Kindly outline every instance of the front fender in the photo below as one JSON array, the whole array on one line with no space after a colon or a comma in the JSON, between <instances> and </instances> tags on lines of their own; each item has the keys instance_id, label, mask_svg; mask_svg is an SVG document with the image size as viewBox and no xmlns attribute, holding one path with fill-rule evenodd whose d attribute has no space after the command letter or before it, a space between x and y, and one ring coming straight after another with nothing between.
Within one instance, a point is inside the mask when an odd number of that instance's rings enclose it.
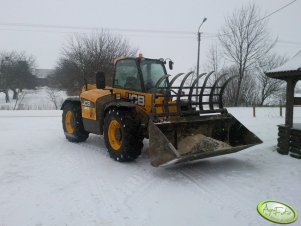
<instances>
[{"instance_id":1,"label":"front fender","mask_svg":"<svg viewBox=\"0 0 301 226\"><path fill-rule=\"evenodd\" d=\"M130 109L136 108L136 105L133 103L125 101L119 100L117 101L115 101L111 102L105 106L105 111L110 108L112 107L121 108L132 108Z\"/></svg>"},{"instance_id":2,"label":"front fender","mask_svg":"<svg viewBox=\"0 0 301 226\"><path fill-rule=\"evenodd\" d=\"M66 99L63 103L60 109L61 110L63 110L64 106L68 103L76 103L80 105L81 102L79 97L70 97Z\"/></svg>"}]
</instances>

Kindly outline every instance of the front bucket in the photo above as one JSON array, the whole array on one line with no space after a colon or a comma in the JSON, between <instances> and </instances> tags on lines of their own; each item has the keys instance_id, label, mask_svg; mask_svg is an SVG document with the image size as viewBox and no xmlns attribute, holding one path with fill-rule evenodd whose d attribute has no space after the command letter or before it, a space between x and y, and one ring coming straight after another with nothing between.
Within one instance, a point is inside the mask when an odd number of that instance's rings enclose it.
<instances>
[{"instance_id":1,"label":"front bucket","mask_svg":"<svg viewBox=\"0 0 301 226\"><path fill-rule=\"evenodd\" d=\"M150 120L149 123L149 152L151 164L154 166L163 166L171 164L206 158L221 155L233 153L261 143L263 142L255 135L251 132L234 117L228 113L226 114L192 117L186 117L181 120L159 123L155 123Z\"/></svg>"}]
</instances>

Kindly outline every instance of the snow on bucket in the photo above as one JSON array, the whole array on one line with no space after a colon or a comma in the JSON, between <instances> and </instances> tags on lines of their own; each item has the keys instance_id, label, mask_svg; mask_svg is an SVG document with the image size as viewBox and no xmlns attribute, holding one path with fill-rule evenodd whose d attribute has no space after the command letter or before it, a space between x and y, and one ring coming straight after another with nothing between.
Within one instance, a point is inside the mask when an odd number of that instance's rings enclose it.
<instances>
[{"instance_id":1,"label":"snow on bucket","mask_svg":"<svg viewBox=\"0 0 301 226\"><path fill-rule=\"evenodd\" d=\"M231 114L227 113L227 114L212 115L193 117L186 117L181 120L169 121L170 122L155 123L150 120L149 123L149 151L151 163L154 166L161 166L211 157L221 155L233 153L261 143L263 142L235 118Z\"/></svg>"}]
</instances>

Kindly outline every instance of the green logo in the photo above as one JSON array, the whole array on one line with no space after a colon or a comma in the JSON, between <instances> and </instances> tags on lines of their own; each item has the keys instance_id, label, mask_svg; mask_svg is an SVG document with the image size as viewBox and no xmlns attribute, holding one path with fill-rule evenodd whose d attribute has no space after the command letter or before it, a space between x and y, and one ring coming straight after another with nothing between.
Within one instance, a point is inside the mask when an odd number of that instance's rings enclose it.
<instances>
[{"instance_id":1,"label":"green logo","mask_svg":"<svg viewBox=\"0 0 301 226\"><path fill-rule=\"evenodd\" d=\"M258 204L257 209L257 210L261 216L268 220L273 222L278 223L286 224L291 223L297 220L297 213L295 209L287 204L280 202L272 200L266 200L268 201L263 201Z\"/></svg>"}]
</instances>

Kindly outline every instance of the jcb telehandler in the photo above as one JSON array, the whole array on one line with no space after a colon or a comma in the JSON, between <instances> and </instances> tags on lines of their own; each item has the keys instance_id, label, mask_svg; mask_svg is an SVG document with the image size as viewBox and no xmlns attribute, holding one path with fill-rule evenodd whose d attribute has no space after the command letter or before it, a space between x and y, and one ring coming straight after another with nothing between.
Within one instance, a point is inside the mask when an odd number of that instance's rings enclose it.
<instances>
[{"instance_id":1,"label":"jcb telehandler","mask_svg":"<svg viewBox=\"0 0 301 226\"><path fill-rule=\"evenodd\" d=\"M115 61L114 65L113 86L109 87L105 85L105 74L101 72L96 73L96 84L86 84L78 97L66 99L62 106L63 113L62 122L65 135L70 142L82 142L86 140L90 133L104 135L104 140L110 156L114 159L121 162L134 160L140 155L144 138L149 138L149 155L152 166L159 166L199 159L236 152L263 142L223 108L222 96L226 86L234 77L226 79L226 75L220 76L213 85L207 87L208 79L213 72L198 75L187 87L186 82L192 77L193 72L186 74L181 73L170 79L165 67L166 61L162 59L148 59L140 56L136 58L122 58ZM198 89L198 83L201 78L205 79L203 85ZM168 62L171 70L173 62L169 60ZM222 86L217 85L224 81Z\"/></svg>"}]
</instances>

